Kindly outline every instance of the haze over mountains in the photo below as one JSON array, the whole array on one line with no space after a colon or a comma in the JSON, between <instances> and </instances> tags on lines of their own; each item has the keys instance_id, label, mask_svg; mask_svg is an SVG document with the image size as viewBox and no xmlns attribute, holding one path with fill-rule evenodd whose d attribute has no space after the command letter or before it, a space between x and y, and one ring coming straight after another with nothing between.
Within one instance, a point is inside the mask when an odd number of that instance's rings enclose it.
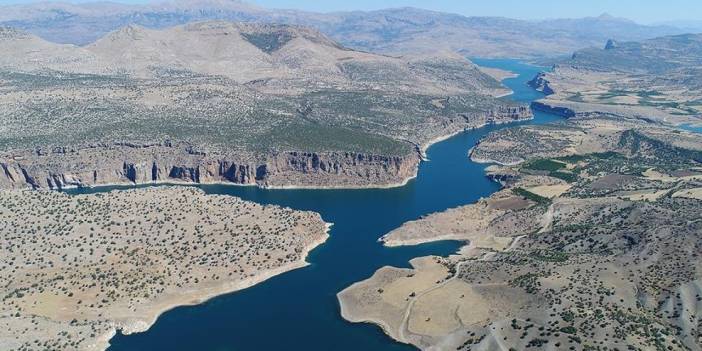
<instances>
[{"instance_id":1,"label":"haze over mountains","mask_svg":"<svg viewBox=\"0 0 702 351\"><path fill-rule=\"evenodd\" d=\"M682 33L686 31L672 26L647 26L607 15L592 18L527 21L493 17L471 17L412 8L399 8L365 12L359 11L322 14L302 11L266 9L236 0L201 0L197 1L174 1L142 5L130 5L106 2L81 4L41 3L1 7L0 24L26 30L48 40L60 43L89 44L109 32L130 24L136 24L150 28L162 28L195 21L218 19L236 21L293 24L315 27L347 47L368 51L399 54L444 50L456 51L466 56L497 57L532 57L567 54L578 49L599 45L611 38L623 41L639 40Z\"/></svg>"},{"instance_id":2,"label":"haze over mountains","mask_svg":"<svg viewBox=\"0 0 702 351\"><path fill-rule=\"evenodd\" d=\"M550 95L540 102L551 108L565 109L570 114L597 112L625 116L674 125L699 124L702 119L702 84L699 78L702 74L702 34L684 34L631 42L609 41L604 47L583 49L575 52L570 58L561 60L555 65L552 71L541 74L530 83Z\"/></svg>"}]
</instances>

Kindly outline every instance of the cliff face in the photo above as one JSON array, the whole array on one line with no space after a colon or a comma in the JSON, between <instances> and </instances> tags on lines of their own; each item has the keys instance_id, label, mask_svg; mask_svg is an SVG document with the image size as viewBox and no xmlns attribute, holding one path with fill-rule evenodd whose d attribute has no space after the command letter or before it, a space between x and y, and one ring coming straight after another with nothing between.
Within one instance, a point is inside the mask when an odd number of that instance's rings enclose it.
<instances>
[{"instance_id":1,"label":"cliff face","mask_svg":"<svg viewBox=\"0 0 702 351\"><path fill-rule=\"evenodd\" d=\"M510 122L532 118L533 114L531 110L528 106L501 106L493 110L488 113L489 118L498 119L500 123Z\"/></svg>"},{"instance_id":2,"label":"cliff face","mask_svg":"<svg viewBox=\"0 0 702 351\"><path fill-rule=\"evenodd\" d=\"M557 106L553 106L544 102L535 101L531 103L532 110L536 110L561 116L567 118L571 118L576 116L576 112L571 109L567 107Z\"/></svg>"},{"instance_id":3,"label":"cliff face","mask_svg":"<svg viewBox=\"0 0 702 351\"><path fill-rule=\"evenodd\" d=\"M289 152L274 154L260 160L243 159L233 156L211 155L180 146L166 144L149 145L116 144L69 150L59 149L48 152L38 151L4 155L0 159L0 189L34 188L39 189L60 189L68 187L114 184L138 184L174 181L201 183L229 182L233 184L254 185L265 187L304 186L315 187L352 187L387 186L401 183L415 175L419 160L418 155L396 156L384 156L353 153L323 153Z\"/></svg>"},{"instance_id":4,"label":"cliff face","mask_svg":"<svg viewBox=\"0 0 702 351\"><path fill-rule=\"evenodd\" d=\"M487 124L499 124L516 122L533 118L533 114L530 108L526 105L520 106L506 106L502 105L485 112L470 114L463 114L461 115L465 120L464 128L475 128Z\"/></svg>"},{"instance_id":5,"label":"cliff face","mask_svg":"<svg viewBox=\"0 0 702 351\"><path fill-rule=\"evenodd\" d=\"M546 95L551 95L555 93L553 89L549 86L550 82L546 78L546 74L540 71L533 79L528 82L528 85L535 89L535 90L543 92Z\"/></svg>"}]
</instances>

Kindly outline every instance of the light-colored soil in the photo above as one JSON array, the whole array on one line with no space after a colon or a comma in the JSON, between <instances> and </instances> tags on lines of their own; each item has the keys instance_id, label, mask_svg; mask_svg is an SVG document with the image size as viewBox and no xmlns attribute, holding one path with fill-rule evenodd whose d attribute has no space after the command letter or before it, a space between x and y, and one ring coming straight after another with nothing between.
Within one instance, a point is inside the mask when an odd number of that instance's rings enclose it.
<instances>
[{"instance_id":1,"label":"light-colored soil","mask_svg":"<svg viewBox=\"0 0 702 351\"><path fill-rule=\"evenodd\" d=\"M502 81L509 78L513 78L518 76L516 73L509 71L495 68L483 67L482 66L478 68L483 72L489 75L498 81Z\"/></svg>"},{"instance_id":2,"label":"light-colored soil","mask_svg":"<svg viewBox=\"0 0 702 351\"><path fill-rule=\"evenodd\" d=\"M680 197L693 199L702 200L702 188L694 188L692 189L687 189L676 192L671 195L674 197Z\"/></svg>"},{"instance_id":3,"label":"light-colored soil","mask_svg":"<svg viewBox=\"0 0 702 351\"><path fill-rule=\"evenodd\" d=\"M556 185L543 185L534 187L524 188L528 191L543 197L551 199L557 197L558 197L570 189L572 186L568 184L560 184Z\"/></svg>"},{"instance_id":4,"label":"light-colored soil","mask_svg":"<svg viewBox=\"0 0 702 351\"><path fill-rule=\"evenodd\" d=\"M702 317L699 252L702 227L699 215L699 202L702 198L697 148L691 135L643 123L595 119L576 119L564 125L516 128L499 131L482 140L476 149L490 151L493 158L504 160L523 159L526 163L514 166L489 166L486 174L504 185L505 189L475 203L409 222L382 237L386 245L406 245L448 239L469 241L457 254L444 259L425 257L423 262L435 262L435 266L413 264L413 270L385 267L370 278L350 286L338 295L344 319L377 323L394 339L428 350L543 350L581 349L702 350L697 330ZM409 286L398 294L386 294L386 286ZM447 276L428 274L441 265L446 267ZM607 151L599 154L585 153L595 150ZM578 156L558 159L565 154Z\"/></svg>"},{"instance_id":5,"label":"light-colored soil","mask_svg":"<svg viewBox=\"0 0 702 351\"><path fill-rule=\"evenodd\" d=\"M161 313L176 306L200 303L214 296L248 287L275 275L304 266L307 253L327 239L327 226L317 213L296 211L275 206L263 206L228 196L208 195L192 187L158 187L100 194L72 196L57 192L15 191L0 192L0 228L3 253L0 257L0 274L2 302L0 306L0 350L64 349L89 350L105 349L116 328L127 334L147 330Z\"/></svg>"}]
</instances>

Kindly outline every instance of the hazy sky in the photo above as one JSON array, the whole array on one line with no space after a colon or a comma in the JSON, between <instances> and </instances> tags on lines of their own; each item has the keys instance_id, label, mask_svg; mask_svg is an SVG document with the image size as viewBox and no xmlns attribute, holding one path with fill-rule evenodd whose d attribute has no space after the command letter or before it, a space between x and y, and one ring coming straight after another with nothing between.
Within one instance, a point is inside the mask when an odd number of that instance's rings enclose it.
<instances>
[{"instance_id":1,"label":"hazy sky","mask_svg":"<svg viewBox=\"0 0 702 351\"><path fill-rule=\"evenodd\" d=\"M647 23L671 20L702 20L702 0L533 0L529 1L519 0L337 0L248 0L265 7L278 8L291 8L315 11L362 10L409 6L470 15L485 15L529 19L575 17L596 16L602 13L606 12L616 16L630 18L640 22ZM0 0L0 4L35 2L33 0ZM121 2L134 3L148 2L143 0L112 0ZM86 0L73 0L73 2L90 2Z\"/></svg>"}]
</instances>

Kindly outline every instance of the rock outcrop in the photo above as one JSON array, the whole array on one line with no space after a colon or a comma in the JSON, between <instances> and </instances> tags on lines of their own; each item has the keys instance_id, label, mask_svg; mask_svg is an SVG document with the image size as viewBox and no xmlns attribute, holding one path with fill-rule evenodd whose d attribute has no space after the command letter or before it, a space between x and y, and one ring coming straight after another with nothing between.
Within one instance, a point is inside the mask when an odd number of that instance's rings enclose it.
<instances>
[{"instance_id":1,"label":"rock outcrop","mask_svg":"<svg viewBox=\"0 0 702 351\"><path fill-rule=\"evenodd\" d=\"M534 118L531 109L527 106L506 106L502 105L483 113L466 116L472 120L480 119L479 115L483 115L487 123L494 123L498 124L507 123Z\"/></svg>"},{"instance_id":2,"label":"rock outcrop","mask_svg":"<svg viewBox=\"0 0 702 351\"><path fill-rule=\"evenodd\" d=\"M142 184L159 182L226 183L267 187L291 187L298 186L321 187L350 187L390 186L400 184L415 175L419 160L418 155L388 156L346 152L323 153L307 152L282 152L259 158L211 154L194 150L188 146L166 143L142 145L119 143L74 149L35 150L31 152L8 153L0 157L0 189L32 188L37 189L55 189L112 184Z\"/></svg>"},{"instance_id":3,"label":"rock outcrop","mask_svg":"<svg viewBox=\"0 0 702 351\"><path fill-rule=\"evenodd\" d=\"M618 45L616 41L612 39L609 39L606 44L605 46L605 50L611 50L617 48Z\"/></svg>"},{"instance_id":4,"label":"rock outcrop","mask_svg":"<svg viewBox=\"0 0 702 351\"><path fill-rule=\"evenodd\" d=\"M567 118L575 117L576 112L569 108L565 107L557 106L553 106L543 102L536 101L531 103L532 109L561 116Z\"/></svg>"},{"instance_id":5,"label":"rock outcrop","mask_svg":"<svg viewBox=\"0 0 702 351\"><path fill-rule=\"evenodd\" d=\"M528 82L528 85L537 90L542 92L546 95L550 95L554 94L554 90L549 86L549 82L546 78L546 74L543 72L539 72L533 79Z\"/></svg>"}]
</instances>

